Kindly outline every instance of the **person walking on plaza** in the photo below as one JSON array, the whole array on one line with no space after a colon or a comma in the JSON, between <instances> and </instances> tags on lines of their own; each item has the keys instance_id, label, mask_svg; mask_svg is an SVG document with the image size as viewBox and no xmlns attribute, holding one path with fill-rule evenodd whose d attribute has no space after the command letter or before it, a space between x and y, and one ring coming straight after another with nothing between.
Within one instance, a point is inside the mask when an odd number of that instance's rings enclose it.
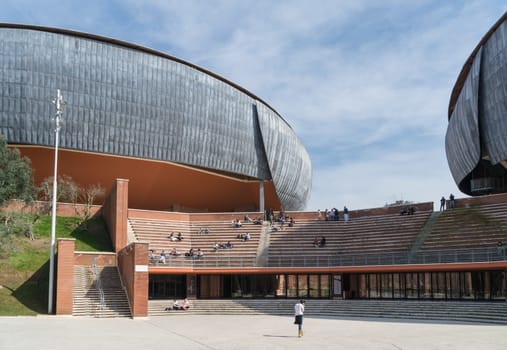
<instances>
[{"instance_id":1,"label":"person walking on plaza","mask_svg":"<svg viewBox=\"0 0 507 350\"><path fill-rule=\"evenodd\" d=\"M298 325L298 337L304 336L303 335L303 324L304 306L305 302L302 298L298 303L296 303L294 307L295 313L295 319L294 323Z\"/></svg>"}]
</instances>

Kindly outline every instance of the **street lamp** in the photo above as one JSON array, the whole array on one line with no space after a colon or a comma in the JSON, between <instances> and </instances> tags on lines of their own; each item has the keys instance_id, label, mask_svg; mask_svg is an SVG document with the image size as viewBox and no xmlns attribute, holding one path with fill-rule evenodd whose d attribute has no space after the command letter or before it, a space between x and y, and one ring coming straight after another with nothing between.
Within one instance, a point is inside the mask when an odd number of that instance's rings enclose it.
<instances>
[{"instance_id":1,"label":"street lamp","mask_svg":"<svg viewBox=\"0 0 507 350\"><path fill-rule=\"evenodd\" d=\"M56 112L54 120L56 124L55 131L55 145L54 168L53 184L52 207L52 221L51 232L50 255L49 289L48 298L48 315L53 312L54 266L55 243L56 227L56 213L57 191L57 173L58 151L59 139L60 123L62 115L62 110L65 103L61 94L60 89L58 89L56 99L52 101L56 106Z\"/></svg>"}]
</instances>

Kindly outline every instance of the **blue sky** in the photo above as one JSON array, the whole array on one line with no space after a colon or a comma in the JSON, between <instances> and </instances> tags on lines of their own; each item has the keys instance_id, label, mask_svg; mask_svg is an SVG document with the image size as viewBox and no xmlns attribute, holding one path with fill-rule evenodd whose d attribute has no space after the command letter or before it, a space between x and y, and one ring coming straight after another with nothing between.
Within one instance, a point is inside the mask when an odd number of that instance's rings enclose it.
<instances>
[{"instance_id":1,"label":"blue sky","mask_svg":"<svg viewBox=\"0 0 507 350\"><path fill-rule=\"evenodd\" d=\"M452 180L446 159L444 144L449 96L463 63L485 33L507 9L506 2L493 0L473 1L400 1L300 0L285 1L245 0L241 1L99 0L80 1L2 0L0 22L31 24L65 28L101 35L134 43L168 53L212 71L242 86L260 97L273 107L289 122L308 150L313 164L312 194L307 209L312 210L347 206L351 209L378 207L397 200L436 201L452 192L458 197L463 197Z\"/></svg>"}]
</instances>

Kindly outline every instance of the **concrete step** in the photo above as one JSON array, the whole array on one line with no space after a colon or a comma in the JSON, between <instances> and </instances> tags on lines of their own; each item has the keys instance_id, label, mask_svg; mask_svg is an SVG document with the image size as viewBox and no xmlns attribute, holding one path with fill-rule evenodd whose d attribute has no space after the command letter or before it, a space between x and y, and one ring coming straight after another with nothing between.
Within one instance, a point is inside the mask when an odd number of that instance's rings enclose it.
<instances>
[{"instance_id":1,"label":"concrete step","mask_svg":"<svg viewBox=\"0 0 507 350\"><path fill-rule=\"evenodd\" d=\"M409 301L403 301L393 300L389 301L373 300L308 300L306 304L306 317L358 318L380 318L430 320L482 323L507 324L507 302L497 302ZM276 299L264 300L255 299L247 300L232 300L192 300L189 311L165 311L165 308L172 305L172 300L163 301L155 300L149 302L149 316L164 315L203 314L227 315L242 314L270 314L291 316L293 312L293 306L296 300L280 300Z\"/></svg>"},{"instance_id":2,"label":"concrete step","mask_svg":"<svg viewBox=\"0 0 507 350\"><path fill-rule=\"evenodd\" d=\"M90 266L75 266L74 271L73 306L73 316L80 316L105 317L131 317L130 308L126 294L121 284L121 280L116 267L97 267L97 274L100 278L101 290L97 289L97 283L95 274ZM103 303L100 302L103 296Z\"/></svg>"}]
</instances>

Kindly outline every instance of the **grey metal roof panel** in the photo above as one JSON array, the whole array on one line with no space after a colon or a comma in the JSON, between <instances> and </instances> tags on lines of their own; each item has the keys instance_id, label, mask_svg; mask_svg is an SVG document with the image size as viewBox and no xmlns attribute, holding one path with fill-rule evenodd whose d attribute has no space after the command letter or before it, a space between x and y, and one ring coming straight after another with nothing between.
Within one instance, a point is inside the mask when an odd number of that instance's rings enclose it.
<instances>
[{"instance_id":1,"label":"grey metal roof panel","mask_svg":"<svg viewBox=\"0 0 507 350\"><path fill-rule=\"evenodd\" d=\"M302 209L308 200L311 183L311 163L306 150L289 125L271 108L237 86L193 66L167 56L132 47L72 33L5 27L0 26L0 130L10 143L54 146L53 121L54 107L50 102L59 88L67 102L60 137L61 148L168 161L260 179L272 179L282 204L288 210Z\"/></svg>"},{"instance_id":2,"label":"grey metal roof panel","mask_svg":"<svg viewBox=\"0 0 507 350\"><path fill-rule=\"evenodd\" d=\"M480 160L481 155L481 151L479 129L479 106L478 102L480 73L482 50L476 56L455 107L451 118L450 118L445 140L445 146L447 158L452 175L458 185L476 166Z\"/></svg>"}]
</instances>

